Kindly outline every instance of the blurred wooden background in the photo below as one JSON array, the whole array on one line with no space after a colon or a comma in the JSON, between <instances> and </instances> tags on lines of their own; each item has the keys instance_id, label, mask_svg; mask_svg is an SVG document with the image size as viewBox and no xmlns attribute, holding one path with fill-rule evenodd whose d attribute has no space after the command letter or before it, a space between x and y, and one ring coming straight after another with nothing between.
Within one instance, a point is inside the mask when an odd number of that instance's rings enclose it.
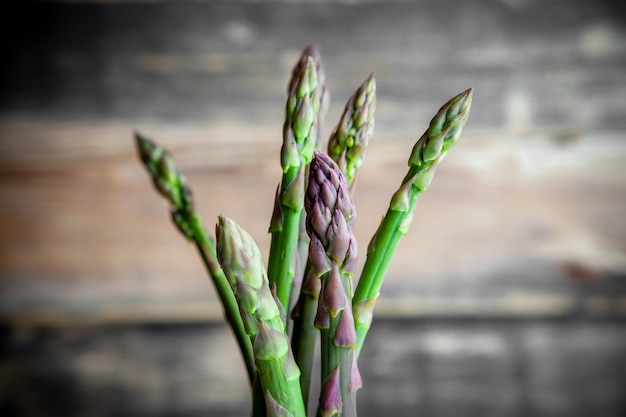
<instances>
[{"instance_id":1,"label":"blurred wooden background","mask_svg":"<svg viewBox=\"0 0 626 417\"><path fill-rule=\"evenodd\" d=\"M135 155L132 132L137 129L169 149L189 180L209 230L220 212L229 215L251 232L267 254L267 225L280 172L278 160L287 79L303 46L318 43L324 60L332 102L324 131L329 134L351 92L374 70L378 88L376 132L359 178L357 235L364 249L405 169L411 147L441 104L467 87L475 87L474 103L464 136L439 169L432 186L418 204L415 221L394 259L378 309L381 339L363 353L380 360L390 341L405 333L405 343L395 349L420 361L395 387L406 389L395 413L429 415L622 415L626 407L622 394L626 388L626 337L622 323L626 312L626 7L619 1L445 0L399 1L86 1L28 2L7 6L0 19L0 314L3 336L0 411L37 416L60 395L69 398L53 415L177 415L241 413L242 396L192 395L187 388L214 390L220 383L241 390L244 374L211 368L204 346L227 356L233 345L220 323L221 309L194 250L170 225L165 202L155 194ZM509 402L492 400L496 382L468 391L472 378L509 381ZM378 416L393 397L370 388L368 410ZM136 374L119 379L107 376L109 363L137 363ZM365 369L375 383L393 378L394 365ZM487 368L476 365L471 348L462 348L466 337L478 337L478 356L485 352ZM149 399L169 388L187 393L168 394L171 405ZM602 388L582 399L585 378ZM465 392L438 381L467 381ZM193 344L175 355L177 338ZM186 361L203 361L201 376ZM65 365L52 363L59 354Z\"/></svg>"}]
</instances>

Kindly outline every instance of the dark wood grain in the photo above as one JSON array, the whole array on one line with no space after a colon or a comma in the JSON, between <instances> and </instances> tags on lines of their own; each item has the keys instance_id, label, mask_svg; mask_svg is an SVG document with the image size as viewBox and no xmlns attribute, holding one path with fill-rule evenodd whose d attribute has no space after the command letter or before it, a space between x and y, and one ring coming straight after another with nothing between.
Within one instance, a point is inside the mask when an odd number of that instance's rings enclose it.
<instances>
[{"instance_id":1,"label":"dark wood grain","mask_svg":"<svg viewBox=\"0 0 626 417\"><path fill-rule=\"evenodd\" d=\"M626 364L623 357L626 344L623 322L550 320L494 320L377 320L363 351L360 368L365 387L357 393L359 416L402 416L481 417L486 416L585 417L591 415L605 417L621 417L626 407L623 389L626 384ZM204 416L244 416L249 414L246 378L229 330L221 325L179 324L175 325L87 327L57 330L3 331L3 355L0 359L0 411L5 415L42 416Z\"/></svg>"}]
</instances>

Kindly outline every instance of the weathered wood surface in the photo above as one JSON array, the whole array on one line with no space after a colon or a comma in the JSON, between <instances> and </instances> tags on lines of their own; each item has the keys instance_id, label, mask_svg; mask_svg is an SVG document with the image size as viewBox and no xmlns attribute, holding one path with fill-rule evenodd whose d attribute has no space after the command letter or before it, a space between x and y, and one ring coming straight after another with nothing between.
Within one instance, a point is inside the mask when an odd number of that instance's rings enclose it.
<instances>
[{"instance_id":1,"label":"weathered wood surface","mask_svg":"<svg viewBox=\"0 0 626 417\"><path fill-rule=\"evenodd\" d=\"M623 315L626 310L626 46L623 1L510 1L442 2L431 0L418 2L175 2L45 2L10 8L2 17L3 23L0 110L0 317L13 323L33 323L202 320L222 314L197 256L169 224L166 206L151 187L134 154L131 133L137 128L169 148L190 180L209 229L218 213L228 214L249 230L266 252L269 240L266 230L279 173L278 160L286 81L300 48L313 41L322 48L333 101L328 119L335 120L350 92L374 69L378 85L377 132L359 180L357 234L364 249L405 169L407 154L440 104L469 85L475 88L474 105L464 138L443 163L430 190L420 201L412 231L402 242L386 283L378 313L409 315L529 315L562 314Z\"/></svg>"},{"instance_id":2,"label":"weathered wood surface","mask_svg":"<svg viewBox=\"0 0 626 417\"><path fill-rule=\"evenodd\" d=\"M623 330L623 322L550 320L545 321L503 320L383 320L376 321L361 357L361 371L365 386L358 394L359 416L497 417L622 417L626 410L624 388L626 384L626 334ZM230 333L225 326L198 325L81 327L61 330L4 331L0 367L0 412L4 416L190 416L247 416L249 412L246 378Z\"/></svg>"}]
</instances>

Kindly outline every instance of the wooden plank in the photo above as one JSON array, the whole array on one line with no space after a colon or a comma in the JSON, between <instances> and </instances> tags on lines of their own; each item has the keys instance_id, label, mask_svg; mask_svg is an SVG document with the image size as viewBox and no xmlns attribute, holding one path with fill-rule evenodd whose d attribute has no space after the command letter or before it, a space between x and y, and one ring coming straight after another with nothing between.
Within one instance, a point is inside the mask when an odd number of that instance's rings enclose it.
<instances>
[{"instance_id":1,"label":"wooden plank","mask_svg":"<svg viewBox=\"0 0 626 417\"><path fill-rule=\"evenodd\" d=\"M435 415L444 417L497 415L512 416L621 417L625 406L623 388L626 383L626 371L623 353L626 348L626 337L622 322L601 321L435 320L376 320L361 356L360 367L364 385L357 395L360 416L396 416ZM246 377L231 335L226 326L194 325L170 326L120 326L24 331L2 331L3 354L0 358L0 408L4 415L121 416L135 415L166 416L240 416L249 414L249 397Z\"/></svg>"},{"instance_id":2,"label":"wooden plank","mask_svg":"<svg viewBox=\"0 0 626 417\"><path fill-rule=\"evenodd\" d=\"M48 118L206 120L273 120L281 118L287 76L299 51L308 43L319 43L324 55L331 89L337 108L370 72L377 71L381 109L387 109L378 120L381 128L415 129L414 121L426 122L433 106L469 86L475 87L477 104L472 119L477 126L496 128L529 124L533 126L624 127L626 76L623 24L626 13L621 3L611 0L573 3L563 0L544 3L527 1L503 2L484 0L467 3L428 1L412 2L366 2L361 4L220 2L154 2L99 4L31 4L6 15L4 19L25 24L4 25L5 36L0 44L6 60L2 69L2 113Z\"/></svg>"},{"instance_id":3,"label":"wooden plank","mask_svg":"<svg viewBox=\"0 0 626 417\"><path fill-rule=\"evenodd\" d=\"M1 18L36 25L1 25L0 50L7 58L0 69L0 282L0 315L5 319L41 323L205 320L222 314L197 256L169 224L166 206L151 188L134 154L131 132L138 128L170 149L190 180L209 229L220 212L242 222L266 252L269 240L266 230L279 173L278 160L286 81L300 49L310 41L321 45L333 101L328 120L335 120L352 89L374 69L378 76L377 132L359 181L357 234L363 251L404 171L406 157L435 110L450 96L472 84L477 91L465 138L444 162L431 189L420 202L412 232L400 243L378 312L389 315L526 315L567 314L622 315L626 310L626 164L625 123L626 53L621 21L624 6L616 2L498 2L485 0L447 5L432 0L421 2L307 3L201 2L37 3L14 7Z\"/></svg>"},{"instance_id":4,"label":"wooden plank","mask_svg":"<svg viewBox=\"0 0 626 417\"><path fill-rule=\"evenodd\" d=\"M557 314L581 310L601 314L624 313L624 222L619 220L626 207L624 176L626 148L619 134L609 132L579 137L564 144L549 137L527 136L508 138L470 131L440 169L431 190L420 201L411 233L403 240L392 265L381 306L381 313L396 314ZM130 125L105 126L27 125L17 123L0 126L0 136L10 132L15 141L3 148L0 217L2 223L1 268L4 313L32 313L50 321L49 309L85 320L90 315L121 318L123 312L134 318L143 305L145 315L204 318L219 315L219 307L202 307L215 298L192 246L184 242L169 222L165 203L156 195L134 154ZM266 232L276 182L280 176L276 157L280 145L269 128L254 127L254 141L245 144L250 131L212 126L145 126L144 130L170 138L185 138L183 144L165 139L192 184L209 230L218 212L227 214L247 227L267 254L269 238ZM380 135L373 143L361 175L356 199L359 215L356 231L359 241L367 243L386 207L391 191L402 177L410 142ZM82 146L72 146L72 141L82 141L83 136L92 138ZM200 143L207 133L214 141ZM234 140L246 146L231 146Z\"/></svg>"}]
</instances>

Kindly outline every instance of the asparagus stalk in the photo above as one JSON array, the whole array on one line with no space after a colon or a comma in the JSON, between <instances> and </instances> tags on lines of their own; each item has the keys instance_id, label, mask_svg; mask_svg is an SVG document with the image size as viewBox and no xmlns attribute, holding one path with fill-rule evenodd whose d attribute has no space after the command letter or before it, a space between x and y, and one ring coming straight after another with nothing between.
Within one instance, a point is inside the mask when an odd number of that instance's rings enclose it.
<instances>
[{"instance_id":1,"label":"asparagus stalk","mask_svg":"<svg viewBox=\"0 0 626 417\"><path fill-rule=\"evenodd\" d=\"M319 49L316 45L309 45L304 49L298 62L294 68L292 74L288 89L290 92L298 78L299 73L310 57L313 61L316 69L319 104L319 108L313 128L315 133L316 143L316 149L318 148L321 140L323 122L330 100L324 68ZM307 259L309 240L304 224L305 216L301 214L298 243L295 264L295 270L290 297L290 305L288 311L292 310L298 302L301 290L302 283L307 269ZM308 181L308 170L305 168L305 185ZM293 323L289 320L288 330Z\"/></svg>"},{"instance_id":2,"label":"asparagus stalk","mask_svg":"<svg viewBox=\"0 0 626 417\"><path fill-rule=\"evenodd\" d=\"M310 238L309 255L313 273L321 280L321 288L315 320L315 325L321 332L322 389L323 395L320 399L319 410L322 416L336 415L339 403L336 399L341 398L340 416L356 416L356 390L361 386L355 359L356 333L351 307L352 291L352 280L355 270L358 251L355 237L352 232L352 226L356 218L356 211L344 176L331 158L316 151L310 166L309 181L305 198L306 226Z\"/></svg>"},{"instance_id":3,"label":"asparagus stalk","mask_svg":"<svg viewBox=\"0 0 626 417\"><path fill-rule=\"evenodd\" d=\"M444 104L433 118L427 130L414 146L408 162L409 169L400 187L392 196L388 210L369 244L365 264L352 301L357 335L357 355L359 354L372 321L373 310L392 256L401 237L408 232L416 202L420 194L426 190L433 178L436 168L451 147L457 143L469 114L473 91L471 88L454 97Z\"/></svg>"},{"instance_id":4,"label":"asparagus stalk","mask_svg":"<svg viewBox=\"0 0 626 417\"><path fill-rule=\"evenodd\" d=\"M376 88L374 74L371 74L356 91L347 102L342 117L332 133L328 145L328 154L338 165L346 177L351 190L354 190L355 176L358 168L363 162L366 148L374 129L374 115L376 100ZM308 398L314 352L313 347L315 343L317 332L313 322L316 314L320 284L319 279L313 272L309 262L304 273L304 283L292 316L294 320L294 328L292 340L292 345L296 361L301 370L301 385L306 406L308 403ZM306 241L308 247L308 235Z\"/></svg>"},{"instance_id":5,"label":"asparagus stalk","mask_svg":"<svg viewBox=\"0 0 626 417\"><path fill-rule=\"evenodd\" d=\"M269 416L287 415L295 417L306 417L299 380L300 372L292 355L280 306L270 290L260 250L251 236L231 219L220 215L216 231L217 239L217 256L239 305L239 309L247 333L253 343L255 361L261 389L266 399L266 409Z\"/></svg>"},{"instance_id":6,"label":"asparagus stalk","mask_svg":"<svg viewBox=\"0 0 626 417\"><path fill-rule=\"evenodd\" d=\"M135 137L138 153L144 166L149 173L156 188L169 202L172 206L171 215L175 224L187 239L195 243L215 287L223 306L226 319L236 337L247 371L250 383L253 384L255 377L256 369L251 341L246 334L235 298L224 274L217 260L215 244L202 225L200 217L195 210L191 191L184 176L177 168L170 154L150 140L136 132Z\"/></svg>"},{"instance_id":7,"label":"asparagus stalk","mask_svg":"<svg viewBox=\"0 0 626 417\"><path fill-rule=\"evenodd\" d=\"M316 139L315 124L320 105L320 90L318 86L315 63L309 55L305 63L301 65L292 81L287 101L285 122L283 128L283 143L281 151L281 163L283 174L270 226L271 240L268 269L269 282L276 287L277 296L283 308L288 312L291 286L295 273L296 254L301 216L303 209L304 189L306 170L317 143Z\"/></svg>"},{"instance_id":8,"label":"asparagus stalk","mask_svg":"<svg viewBox=\"0 0 626 417\"><path fill-rule=\"evenodd\" d=\"M318 330L314 326L314 322L317 310L319 294L321 289L321 284L320 280L314 273L310 263L307 263L305 275L297 303L293 310L292 316L293 322L292 347L296 362L301 371L301 381L302 396L306 407L308 407L308 401L310 392L314 354Z\"/></svg>"},{"instance_id":9,"label":"asparagus stalk","mask_svg":"<svg viewBox=\"0 0 626 417\"><path fill-rule=\"evenodd\" d=\"M357 169L363 164L368 143L374 131L374 115L376 104L376 90L375 75L371 74L349 99L339 122L331 134L328 144L328 154L337 164L345 175L352 191L355 183Z\"/></svg>"}]
</instances>

